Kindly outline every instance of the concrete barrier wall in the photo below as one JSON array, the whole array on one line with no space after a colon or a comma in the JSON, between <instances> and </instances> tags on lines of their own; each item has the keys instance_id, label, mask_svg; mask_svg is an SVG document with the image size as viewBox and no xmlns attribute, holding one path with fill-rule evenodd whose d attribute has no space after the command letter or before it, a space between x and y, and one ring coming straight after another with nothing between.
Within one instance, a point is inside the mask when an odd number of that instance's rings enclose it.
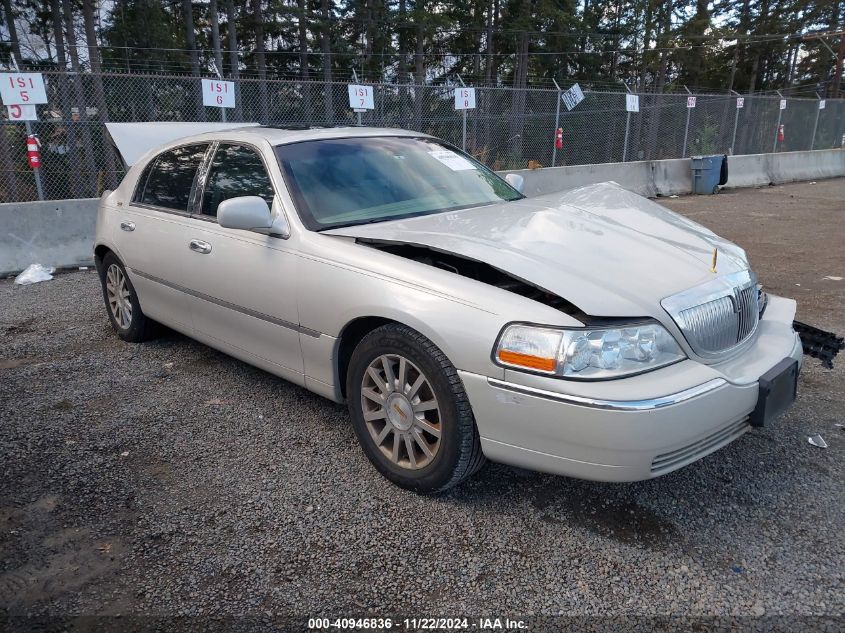
<instances>
[{"instance_id":1,"label":"concrete barrier wall","mask_svg":"<svg viewBox=\"0 0 845 633\"><path fill-rule=\"evenodd\" d=\"M692 184L688 159L671 159L667 160L568 166L533 170L519 170L499 173L516 173L524 177L526 195L533 196L562 191L581 186L603 182L614 181L627 189L646 196L682 194L691 192Z\"/></svg>"},{"instance_id":2,"label":"concrete barrier wall","mask_svg":"<svg viewBox=\"0 0 845 633\"><path fill-rule=\"evenodd\" d=\"M572 166L531 170L519 170L499 173L518 173L525 179L525 194L531 196L562 191L579 186L612 180L630 190L646 196L660 196L688 194L693 190L689 159L672 159L666 160ZM725 187L747 187L845 176L845 150L836 149L770 154L729 156L729 179Z\"/></svg>"},{"instance_id":3,"label":"concrete barrier wall","mask_svg":"<svg viewBox=\"0 0 845 633\"><path fill-rule=\"evenodd\" d=\"M0 204L0 276L20 271L33 263L57 267L85 266L93 264L93 245L98 199L75 199L38 202Z\"/></svg>"},{"instance_id":4,"label":"concrete barrier wall","mask_svg":"<svg viewBox=\"0 0 845 633\"><path fill-rule=\"evenodd\" d=\"M742 187L761 186L805 180L812 180L845 176L845 149L825 150L732 156L729 160L729 177L726 187Z\"/></svg>"},{"instance_id":5,"label":"concrete barrier wall","mask_svg":"<svg viewBox=\"0 0 845 633\"><path fill-rule=\"evenodd\" d=\"M96 216L97 198L40 202L0 204L0 275L7 275L22 270L32 263L61 267L91 265ZM571 166L533 170L520 170L500 173L518 173L525 178L525 195L534 196L562 191L584 185L613 180L628 189L647 196L689 194L693 188L688 158L667 160ZM730 157L728 187L746 187L845 176L845 150L819 150L815 151L735 156Z\"/></svg>"}]
</instances>

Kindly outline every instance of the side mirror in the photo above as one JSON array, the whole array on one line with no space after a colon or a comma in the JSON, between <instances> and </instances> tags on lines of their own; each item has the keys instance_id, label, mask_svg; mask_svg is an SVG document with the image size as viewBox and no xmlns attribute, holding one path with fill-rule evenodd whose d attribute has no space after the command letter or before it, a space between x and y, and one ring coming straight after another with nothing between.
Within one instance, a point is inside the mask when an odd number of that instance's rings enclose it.
<instances>
[{"instance_id":1,"label":"side mirror","mask_svg":"<svg viewBox=\"0 0 845 633\"><path fill-rule=\"evenodd\" d=\"M523 193L524 189L524 177L518 174L510 173L505 175L505 180L515 189L520 193Z\"/></svg>"},{"instance_id":2,"label":"side mirror","mask_svg":"<svg viewBox=\"0 0 845 633\"><path fill-rule=\"evenodd\" d=\"M269 207L263 198L256 196L242 196L225 200L218 205L217 216L218 224L222 227L249 231L282 237L289 237L289 231L287 223L281 213L274 221Z\"/></svg>"}]
</instances>

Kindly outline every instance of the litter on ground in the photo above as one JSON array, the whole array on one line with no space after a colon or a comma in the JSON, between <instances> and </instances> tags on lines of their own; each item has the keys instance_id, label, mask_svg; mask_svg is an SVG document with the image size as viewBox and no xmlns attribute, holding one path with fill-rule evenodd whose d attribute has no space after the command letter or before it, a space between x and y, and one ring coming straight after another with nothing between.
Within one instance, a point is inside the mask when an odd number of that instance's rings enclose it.
<instances>
[{"instance_id":1,"label":"litter on ground","mask_svg":"<svg viewBox=\"0 0 845 633\"><path fill-rule=\"evenodd\" d=\"M46 267L37 263L29 266L15 278L14 283L18 285L28 285L44 281L50 280L53 278L52 273L56 270L51 267Z\"/></svg>"},{"instance_id":2,"label":"litter on ground","mask_svg":"<svg viewBox=\"0 0 845 633\"><path fill-rule=\"evenodd\" d=\"M828 446L824 439L819 434L815 434L815 435L808 437L808 442L812 445L821 448L827 448Z\"/></svg>"}]
</instances>

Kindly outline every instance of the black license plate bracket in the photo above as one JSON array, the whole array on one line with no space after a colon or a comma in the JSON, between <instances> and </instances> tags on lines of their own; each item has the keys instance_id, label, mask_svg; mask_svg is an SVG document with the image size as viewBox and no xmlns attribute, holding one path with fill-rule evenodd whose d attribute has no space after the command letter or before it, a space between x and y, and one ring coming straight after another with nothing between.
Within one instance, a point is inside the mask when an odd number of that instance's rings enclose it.
<instances>
[{"instance_id":1,"label":"black license plate bracket","mask_svg":"<svg viewBox=\"0 0 845 633\"><path fill-rule=\"evenodd\" d=\"M797 395L798 367L798 361L792 358L785 358L764 374L759 380L759 387L757 404L749 419L750 426L761 427L773 421L789 408L795 400Z\"/></svg>"}]
</instances>

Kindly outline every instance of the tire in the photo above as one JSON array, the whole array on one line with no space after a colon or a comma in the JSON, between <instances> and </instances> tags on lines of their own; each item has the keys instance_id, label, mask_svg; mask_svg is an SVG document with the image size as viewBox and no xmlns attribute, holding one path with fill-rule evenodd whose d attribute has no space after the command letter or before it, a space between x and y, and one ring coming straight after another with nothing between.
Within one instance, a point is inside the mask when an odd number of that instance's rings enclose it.
<instances>
[{"instance_id":1,"label":"tire","mask_svg":"<svg viewBox=\"0 0 845 633\"><path fill-rule=\"evenodd\" d=\"M347 374L346 394L354 429L365 454L378 471L396 485L420 493L436 493L457 485L478 471L485 463L471 407L457 371L442 351L422 334L402 324L386 324L367 334L352 353Z\"/></svg>"},{"instance_id":2,"label":"tire","mask_svg":"<svg viewBox=\"0 0 845 633\"><path fill-rule=\"evenodd\" d=\"M155 333L155 322L145 316L140 306L137 294L126 272L124 265L111 251L103 257L99 272L106 310L113 328L121 339L128 342L139 343L154 337ZM116 304L110 297L110 287L120 287L122 283L124 290L123 301Z\"/></svg>"}]
</instances>

